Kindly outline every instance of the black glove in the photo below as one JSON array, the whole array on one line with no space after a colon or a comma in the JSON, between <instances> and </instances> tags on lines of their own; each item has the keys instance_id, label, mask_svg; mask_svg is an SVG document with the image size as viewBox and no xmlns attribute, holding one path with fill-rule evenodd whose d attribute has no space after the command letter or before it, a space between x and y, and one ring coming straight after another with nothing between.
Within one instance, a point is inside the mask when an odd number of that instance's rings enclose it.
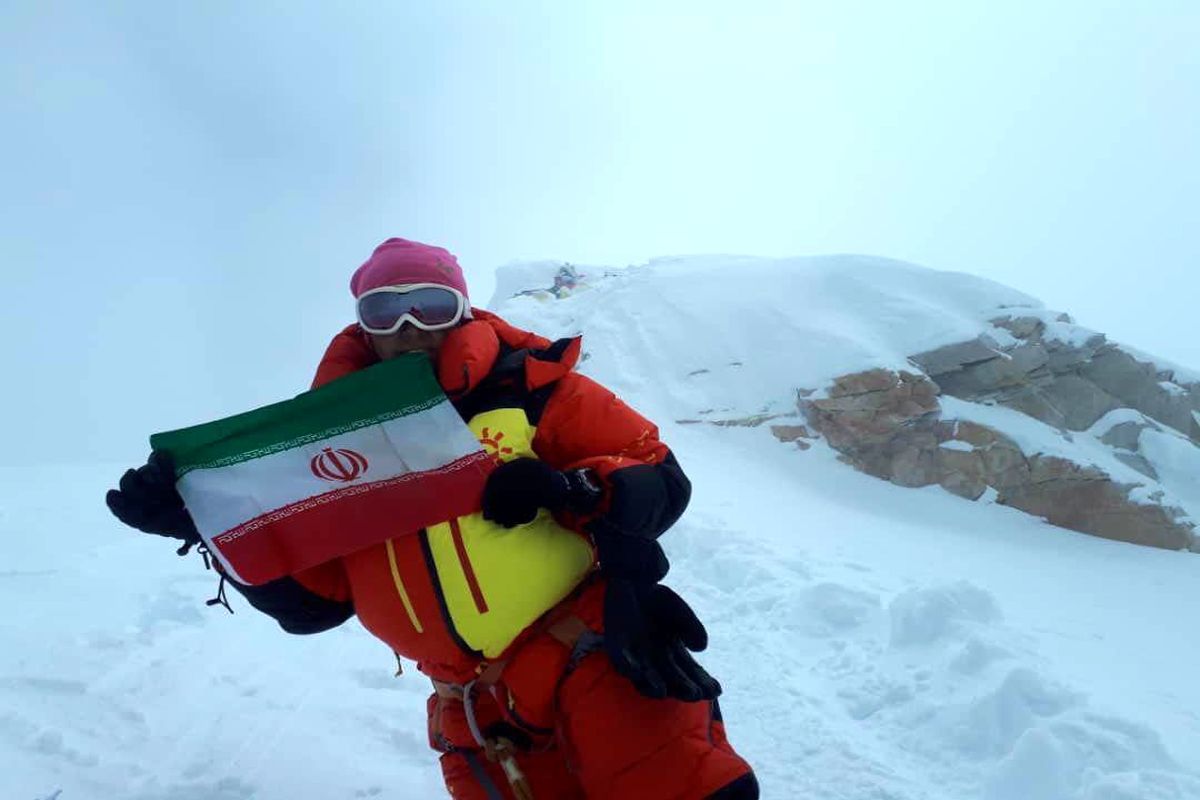
<instances>
[{"instance_id":1,"label":"black glove","mask_svg":"<svg viewBox=\"0 0 1200 800\"><path fill-rule=\"evenodd\" d=\"M499 465L489 477L484 490L482 508L484 518L509 528L533 522L540 507L556 512L568 509L581 513L591 510L599 500L601 490L583 469L565 473L535 458L519 458Z\"/></svg>"},{"instance_id":2,"label":"black glove","mask_svg":"<svg viewBox=\"0 0 1200 800\"><path fill-rule=\"evenodd\" d=\"M127 470L120 480L118 490L108 490L106 502L110 510L121 522L144 532L182 540L183 544L179 552L186 553L189 548L200 541L199 534L175 486L174 466L170 455L164 451L153 451L145 465L136 469Z\"/></svg>"},{"instance_id":3,"label":"black glove","mask_svg":"<svg viewBox=\"0 0 1200 800\"><path fill-rule=\"evenodd\" d=\"M669 570L669 562L658 541L619 532L603 519L597 519L587 526L596 548L599 567L607 577L624 579L643 584L653 584L663 581Z\"/></svg>"},{"instance_id":4,"label":"black glove","mask_svg":"<svg viewBox=\"0 0 1200 800\"><path fill-rule=\"evenodd\" d=\"M604 603L605 649L616 670L631 681L641 694L655 699L672 698L688 702L716 699L722 692L720 684L697 663L689 651L700 652L707 647L707 632L692 610L680 596L664 585L641 583L622 578L610 578Z\"/></svg>"}]
</instances>

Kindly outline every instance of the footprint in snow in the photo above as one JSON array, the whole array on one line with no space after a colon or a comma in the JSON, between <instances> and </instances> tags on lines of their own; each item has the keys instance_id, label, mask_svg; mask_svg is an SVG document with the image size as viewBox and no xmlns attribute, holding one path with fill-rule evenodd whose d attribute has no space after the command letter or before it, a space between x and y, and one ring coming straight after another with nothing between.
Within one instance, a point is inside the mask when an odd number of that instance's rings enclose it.
<instances>
[{"instance_id":1,"label":"footprint in snow","mask_svg":"<svg viewBox=\"0 0 1200 800\"><path fill-rule=\"evenodd\" d=\"M174 785L149 790L136 795L136 800L251 800L257 793L256 788L238 778L226 777L214 782L202 782Z\"/></svg>"},{"instance_id":2,"label":"footprint in snow","mask_svg":"<svg viewBox=\"0 0 1200 800\"><path fill-rule=\"evenodd\" d=\"M152 634L167 626L175 625L200 626L204 624L204 617L198 607L195 597L180 591L168 583L162 587L157 594L145 600L139 619L139 625L144 634Z\"/></svg>"},{"instance_id":3,"label":"footprint in snow","mask_svg":"<svg viewBox=\"0 0 1200 800\"><path fill-rule=\"evenodd\" d=\"M895 598L889 606L891 625L890 644L894 649L933 644L942 640L967 637L973 628L992 625L1000 621L1002 616L994 595L964 581L956 583L938 587L908 590Z\"/></svg>"},{"instance_id":4,"label":"footprint in snow","mask_svg":"<svg viewBox=\"0 0 1200 800\"><path fill-rule=\"evenodd\" d=\"M783 599L780 607L774 611L782 621L782 627L813 637L827 637L845 635L872 622L882 619L880 600L877 595L835 583L825 582L806 588Z\"/></svg>"},{"instance_id":5,"label":"footprint in snow","mask_svg":"<svg viewBox=\"0 0 1200 800\"><path fill-rule=\"evenodd\" d=\"M382 669L373 670L361 669L352 671L353 680L362 688L372 690L401 691L406 688L406 684L402 683L395 674Z\"/></svg>"}]
</instances>

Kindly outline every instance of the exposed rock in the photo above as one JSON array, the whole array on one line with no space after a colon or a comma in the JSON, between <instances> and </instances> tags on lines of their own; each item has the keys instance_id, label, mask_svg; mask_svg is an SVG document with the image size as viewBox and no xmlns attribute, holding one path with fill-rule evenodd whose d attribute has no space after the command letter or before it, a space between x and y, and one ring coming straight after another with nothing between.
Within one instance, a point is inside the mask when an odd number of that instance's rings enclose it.
<instances>
[{"instance_id":1,"label":"exposed rock","mask_svg":"<svg viewBox=\"0 0 1200 800\"><path fill-rule=\"evenodd\" d=\"M1028 484L1031 480L1029 465L1024 454L1016 445L1009 442L999 442L983 451L982 456L986 479L989 485L998 489Z\"/></svg>"},{"instance_id":2,"label":"exposed rock","mask_svg":"<svg viewBox=\"0 0 1200 800\"><path fill-rule=\"evenodd\" d=\"M1001 354L989 360L966 366L954 371L931 375L946 394L957 397L975 397L993 395L1003 390L1026 386L1030 381L1029 370L1014 358L1005 354Z\"/></svg>"},{"instance_id":3,"label":"exposed rock","mask_svg":"<svg viewBox=\"0 0 1200 800\"><path fill-rule=\"evenodd\" d=\"M1057 428L1069 443L1073 432L1083 435L1108 413L1125 407L1140 412L1146 420L1116 424L1099 438L1121 462L1155 482L1160 476L1139 445L1142 430L1160 424L1183 433L1200 447L1200 383L1178 383L1174 370L1143 362L1099 334L1065 327L1075 324L1065 313L1048 325L1040 317L1018 312L994 318L991 324L1008 335L986 336L912 355L909 360L927 374L875 370L839 377L824 399L798 401L812 427L858 469L906 487L940 485L959 496L975 499L995 488L998 501L1044 517L1057 525L1102 536L1175 549L1200 540L1183 512L1156 501L1140 502L1130 499L1131 485L1119 483L1104 471L1065 459L1027 453L1001 432L973 422L942 420L939 394L1009 408Z\"/></svg>"},{"instance_id":4,"label":"exposed rock","mask_svg":"<svg viewBox=\"0 0 1200 800\"><path fill-rule=\"evenodd\" d=\"M1144 416L1139 419L1131 420L1114 425L1099 437L1100 441L1113 449L1113 455L1128 466L1157 481L1159 477L1158 471L1140 451L1141 433L1149 428L1161 432L1162 428Z\"/></svg>"},{"instance_id":5,"label":"exposed rock","mask_svg":"<svg viewBox=\"0 0 1200 800\"><path fill-rule=\"evenodd\" d=\"M1181 520L1178 510L1132 502L1129 497L1130 486L1117 483L1105 478L1084 478L1074 475L1060 477L1008 488L1001 492L997 501L1044 518L1051 524L1106 538L1169 549L1185 549L1194 544L1194 528Z\"/></svg>"},{"instance_id":6,"label":"exposed rock","mask_svg":"<svg viewBox=\"0 0 1200 800\"><path fill-rule=\"evenodd\" d=\"M1113 454L1116 458L1128 466L1154 480L1159 480L1159 475L1157 471L1149 461L1145 457L1138 453L1128 452L1122 450L1118 450Z\"/></svg>"},{"instance_id":7,"label":"exposed rock","mask_svg":"<svg viewBox=\"0 0 1200 800\"><path fill-rule=\"evenodd\" d=\"M1041 336L1045 329L1045 325L1039 318L1026 316L1020 317L1013 317L1009 316L992 319L990 323L997 327L1007 330L1015 337L1021 339L1027 339L1033 336Z\"/></svg>"},{"instance_id":8,"label":"exposed rock","mask_svg":"<svg viewBox=\"0 0 1200 800\"><path fill-rule=\"evenodd\" d=\"M997 501L1047 519L1053 524L1099 536L1177 550L1195 543L1194 527L1179 509L1140 503L1130 498L1131 485L1116 482L1103 470L1059 457L1024 453L1016 442L1001 432L973 421L942 419L938 385L927 377L907 372L873 370L838 378L825 398L798 401L812 431L826 438L844 460L864 472L905 487L920 487L936 484L961 497L976 501L991 487L997 491ZM1067 405L1060 418L1085 429L1110 409L1111 399L1101 388L1080 379L1056 382L1050 393L1026 392L1021 402L1050 404L1050 396ZM775 425L772 430L782 441L797 441L809 432L802 426ZM1130 465L1153 478L1154 468L1135 452L1124 451ZM961 355L982 352L972 345L953 355L944 352L932 361L945 365L955 362ZM1012 362L998 357L954 369L950 374L957 377L998 361ZM1109 432L1115 440L1137 444L1124 423ZM1030 336L1039 335L1036 326L1027 326Z\"/></svg>"},{"instance_id":9,"label":"exposed rock","mask_svg":"<svg viewBox=\"0 0 1200 800\"><path fill-rule=\"evenodd\" d=\"M910 360L917 365L928 375L934 378L964 369L965 367L999 358L1003 355L996 341L986 336L981 336L976 339L966 342L951 345L911 356Z\"/></svg>"},{"instance_id":10,"label":"exposed rock","mask_svg":"<svg viewBox=\"0 0 1200 800\"><path fill-rule=\"evenodd\" d=\"M1077 347L1061 341L1051 340L1045 343L1049 360L1047 366L1051 373L1060 374L1068 372L1089 361L1105 345L1104 336L1090 340L1081 347Z\"/></svg>"},{"instance_id":11,"label":"exposed rock","mask_svg":"<svg viewBox=\"0 0 1200 800\"><path fill-rule=\"evenodd\" d=\"M1061 413L1064 421L1063 426L1070 430L1079 431L1086 430L1107 413L1123 406L1119 401L1092 382L1073 374L1066 374L1058 377L1055 381L1041 389L1040 393L1047 403Z\"/></svg>"},{"instance_id":12,"label":"exposed rock","mask_svg":"<svg viewBox=\"0 0 1200 800\"><path fill-rule=\"evenodd\" d=\"M1031 484L1043 484L1051 482L1078 481L1101 481L1107 478L1106 473L1098 468L1090 465L1082 465L1060 457L1039 454L1027 458Z\"/></svg>"},{"instance_id":13,"label":"exposed rock","mask_svg":"<svg viewBox=\"0 0 1200 800\"><path fill-rule=\"evenodd\" d=\"M764 413L743 417L724 419L677 419L676 424L707 424L722 427L758 427L765 423L775 419L795 417L795 413L779 414L768 414Z\"/></svg>"},{"instance_id":14,"label":"exposed rock","mask_svg":"<svg viewBox=\"0 0 1200 800\"><path fill-rule=\"evenodd\" d=\"M858 450L891 442L900 429L927 415L936 414L940 408L937 402L938 387L925 377L906 372L897 373L886 370L872 370L838 378L825 399L800 400L800 407L815 430L823 436L839 451Z\"/></svg>"},{"instance_id":15,"label":"exposed rock","mask_svg":"<svg viewBox=\"0 0 1200 800\"><path fill-rule=\"evenodd\" d=\"M979 499L986 491L988 487L987 473L981 452L977 450L965 451L939 447L937 451L938 483L949 492L973 501Z\"/></svg>"},{"instance_id":16,"label":"exposed rock","mask_svg":"<svg viewBox=\"0 0 1200 800\"><path fill-rule=\"evenodd\" d=\"M882 368L843 376L835 379L834 385L828 393L830 398L836 398L861 395L870 393L887 391L895 387L898 381L897 374Z\"/></svg>"},{"instance_id":17,"label":"exposed rock","mask_svg":"<svg viewBox=\"0 0 1200 800\"><path fill-rule=\"evenodd\" d=\"M1102 442L1112 447L1135 452L1139 450L1141 433L1148 428L1159 429L1149 421L1127 421L1113 426L1099 438Z\"/></svg>"},{"instance_id":18,"label":"exposed rock","mask_svg":"<svg viewBox=\"0 0 1200 800\"><path fill-rule=\"evenodd\" d=\"M805 425L773 425L769 427L771 431L781 442L793 442L800 438L813 438Z\"/></svg>"},{"instance_id":19,"label":"exposed rock","mask_svg":"<svg viewBox=\"0 0 1200 800\"><path fill-rule=\"evenodd\" d=\"M920 366L945 394L967 400L993 402L1014 409L1062 430L1085 431L1107 412L1124 407L1135 409L1184 434L1200 445L1200 385L1194 388L1176 383L1174 371L1140 361L1098 333L1076 338L1075 343L1046 337L1047 325L1033 316L1003 316L992 320L992 324L1020 340L1015 346L1001 347L995 339L984 334L972 340L913 355L909 360ZM1070 320L1063 314L1061 322Z\"/></svg>"},{"instance_id":20,"label":"exposed rock","mask_svg":"<svg viewBox=\"0 0 1200 800\"><path fill-rule=\"evenodd\" d=\"M902 448L892 457L890 467L890 478L893 483L902 486L915 488L929 485L938 481L939 475L937 454L933 449L922 447L917 444L911 444Z\"/></svg>"},{"instance_id":21,"label":"exposed rock","mask_svg":"<svg viewBox=\"0 0 1200 800\"><path fill-rule=\"evenodd\" d=\"M1006 406L1061 430L1066 429L1066 416L1050 400L1039 387L1030 385L1007 394L997 401Z\"/></svg>"},{"instance_id":22,"label":"exposed rock","mask_svg":"<svg viewBox=\"0 0 1200 800\"><path fill-rule=\"evenodd\" d=\"M1013 368L1019 370L1033 380L1044 375L1048 375L1048 370L1042 370L1049 365L1049 354L1043 343L1036 342L1016 346L1008 354L1012 361Z\"/></svg>"},{"instance_id":23,"label":"exposed rock","mask_svg":"<svg viewBox=\"0 0 1200 800\"><path fill-rule=\"evenodd\" d=\"M993 429L983 425L967 420L962 420L953 422L952 434L950 438L967 443L977 448L985 448L1005 438Z\"/></svg>"},{"instance_id":24,"label":"exposed rock","mask_svg":"<svg viewBox=\"0 0 1200 800\"><path fill-rule=\"evenodd\" d=\"M1165 388L1154 365L1138 361L1131 355L1114 347L1110 347L1099 353L1080 368L1080 374L1118 400L1123 406L1136 409L1146 415L1188 436L1195 442L1200 443L1200 424L1192 412L1200 410L1200 393L1190 392L1183 387L1170 383L1176 390Z\"/></svg>"},{"instance_id":25,"label":"exposed rock","mask_svg":"<svg viewBox=\"0 0 1200 800\"><path fill-rule=\"evenodd\" d=\"M799 448L804 450L809 449L812 445L802 440L813 437L805 425L771 425L770 429L773 435L780 441L786 443L790 443L794 442Z\"/></svg>"}]
</instances>

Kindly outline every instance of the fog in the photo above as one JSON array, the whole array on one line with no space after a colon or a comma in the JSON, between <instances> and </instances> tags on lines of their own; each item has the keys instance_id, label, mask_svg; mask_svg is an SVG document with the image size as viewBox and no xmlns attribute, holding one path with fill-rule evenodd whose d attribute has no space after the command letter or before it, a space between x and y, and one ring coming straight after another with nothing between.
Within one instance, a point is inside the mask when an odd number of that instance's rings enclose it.
<instances>
[{"instance_id":1,"label":"fog","mask_svg":"<svg viewBox=\"0 0 1200 800\"><path fill-rule=\"evenodd\" d=\"M353 318L347 278L377 242L393 235L441 244L460 255L477 303L487 303L496 265L519 258L558 258L586 264L632 264L663 254L734 253L775 256L852 252L887 256L992 278L1039 297L1085 324L1155 354L1200 369L1195 313L1200 259L1200 5L1193 2L827 3L578 2L308 3L301 2L101 3L43 1L0 5L0 204L5 412L13 422L0 463L142 459L149 433L245 410L304 390L326 341Z\"/></svg>"}]
</instances>

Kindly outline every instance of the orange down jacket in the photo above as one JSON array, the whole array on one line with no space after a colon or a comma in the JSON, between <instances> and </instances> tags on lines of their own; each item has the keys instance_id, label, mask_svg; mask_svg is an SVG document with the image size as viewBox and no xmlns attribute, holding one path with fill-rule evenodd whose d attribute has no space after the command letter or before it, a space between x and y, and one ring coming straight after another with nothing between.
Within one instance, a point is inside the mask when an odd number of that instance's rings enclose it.
<instances>
[{"instance_id":1,"label":"orange down jacket","mask_svg":"<svg viewBox=\"0 0 1200 800\"><path fill-rule=\"evenodd\" d=\"M605 490L600 508L588 518L544 513L527 532L500 529L476 515L408 534L258 588L235 585L254 606L276 618L289 632L310 633L330 628L356 613L364 626L401 656L417 661L420 671L445 682L463 682L476 676L482 662L502 659L533 633L533 623L587 580L596 563L587 528L602 521L632 536L655 537L668 528L687 506L690 485L654 425L597 383L573 370L580 354L580 338L552 341L514 327L487 311L473 310L473 319L448 333L436 365L439 381L464 419L497 458L536 457L559 469L591 468ZM334 337L319 365L313 385L318 386L378 361L364 333L354 324Z\"/></svg>"},{"instance_id":2,"label":"orange down jacket","mask_svg":"<svg viewBox=\"0 0 1200 800\"><path fill-rule=\"evenodd\" d=\"M551 341L513 327L488 312L474 310L474 319L449 333L438 355L439 381L468 426L497 459L536 457L559 469L590 468L603 486L603 501L589 517L541 514L532 523L509 531L493 526L476 513L413 532L264 586L234 586L291 633L312 633L331 628L355 614L372 633L437 681L458 685L474 679L491 663L502 662L502 684L478 694L474 707L479 727L514 726L532 742L515 757L536 800L625 800L629 798L755 800L759 791L750 767L729 745L716 701L691 703L645 698L596 650L566 646L546 627L546 619L562 613L579 620L594 638L603 636L604 578L597 576L590 529L652 539L670 527L688 504L690 484L653 425L591 379L572 371L580 353L580 339ZM456 800L517 800L503 770L480 750L462 702L437 690L429 698L429 738L440 759L447 788ZM314 385L321 385L375 362L374 352L356 325L336 335L319 366Z\"/></svg>"}]
</instances>

